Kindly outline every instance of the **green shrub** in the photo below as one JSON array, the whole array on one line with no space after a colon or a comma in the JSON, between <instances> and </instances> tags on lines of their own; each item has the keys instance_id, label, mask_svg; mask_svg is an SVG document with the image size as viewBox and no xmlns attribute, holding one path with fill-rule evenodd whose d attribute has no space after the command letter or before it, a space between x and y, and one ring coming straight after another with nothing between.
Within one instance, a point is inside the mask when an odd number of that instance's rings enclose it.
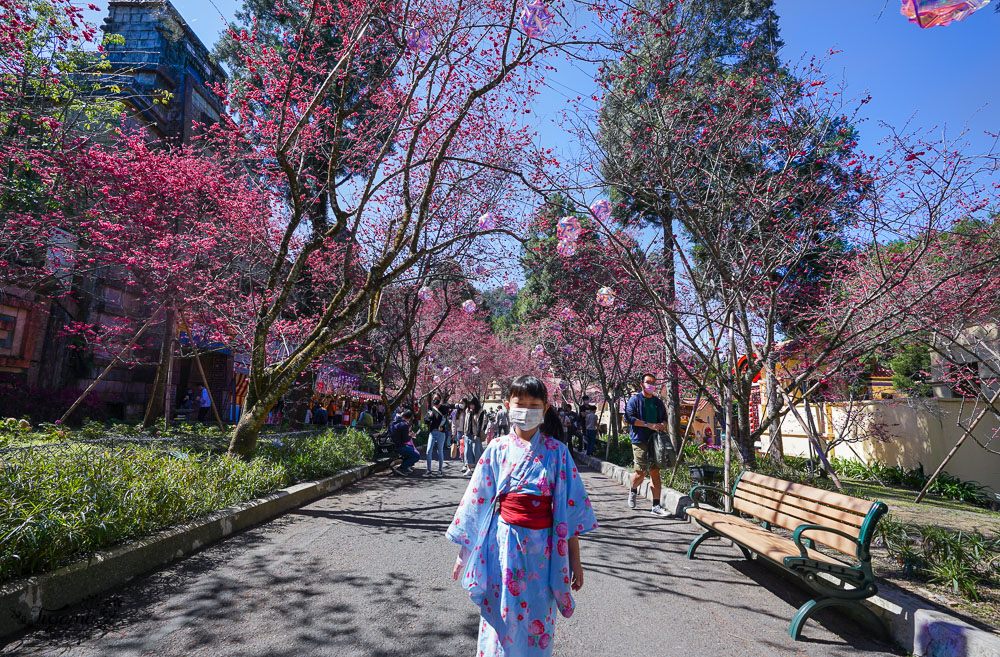
<instances>
[{"instance_id":1,"label":"green shrub","mask_svg":"<svg viewBox=\"0 0 1000 657\"><path fill-rule=\"evenodd\" d=\"M162 529L203 516L230 505L257 498L293 482L332 475L347 468L371 460L373 452L372 438L362 431L349 430L282 439L262 436L256 457L248 461L206 451L178 448L169 450L124 442L112 445L85 443L41 449L14 450L0 456L0 582L52 569L127 540L143 537Z\"/></svg>"}]
</instances>

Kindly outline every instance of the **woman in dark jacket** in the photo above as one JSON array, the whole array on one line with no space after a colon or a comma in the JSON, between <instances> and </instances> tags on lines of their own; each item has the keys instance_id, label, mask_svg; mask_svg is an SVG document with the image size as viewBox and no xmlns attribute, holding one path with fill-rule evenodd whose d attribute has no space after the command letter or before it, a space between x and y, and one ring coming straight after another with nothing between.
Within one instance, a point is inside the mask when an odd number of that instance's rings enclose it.
<instances>
[{"instance_id":1,"label":"woman in dark jacket","mask_svg":"<svg viewBox=\"0 0 1000 657\"><path fill-rule=\"evenodd\" d=\"M465 464L468 469L463 472L467 476L471 476L474 469L483 452L483 440L485 436L485 419L481 404L477 397L472 397L468 402L466 410L464 434L466 442L465 453Z\"/></svg>"}]
</instances>

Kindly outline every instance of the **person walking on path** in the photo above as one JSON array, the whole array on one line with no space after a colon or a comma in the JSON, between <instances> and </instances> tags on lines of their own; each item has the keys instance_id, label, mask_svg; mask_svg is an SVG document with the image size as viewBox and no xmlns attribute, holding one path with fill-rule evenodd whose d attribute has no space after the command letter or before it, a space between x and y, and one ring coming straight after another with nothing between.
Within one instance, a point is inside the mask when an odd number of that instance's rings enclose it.
<instances>
[{"instance_id":1,"label":"person walking on path","mask_svg":"<svg viewBox=\"0 0 1000 657\"><path fill-rule=\"evenodd\" d=\"M390 436L397 451L403 460L399 468L394 470L398 474L409 475L412 471L412 466L421 459L419 452L410 444L411 422L414 416L413 410L407 409L400 416L390 429Z\"/></svg>"},{"instance_id":2,"label":"person walking on path","mask_svg":"<svg viewBox=\"0 0 1000 657\"><path fill-rule=\"evenodd\" d=\"M504 405L497 410L495 421L496 427L496 437L500 437L505 436L510 433L511 429L509 413Z\"/></svg>"},{"instance_id":3,"label":"person walking on path","mask_svg":"<svg viewBox=\"0 0 1000 657\"><path fill-rule=\"evenodd\" d=\"M463 437L465 422L465 404L467 400L463 398L456 406L452 422L453 442L457 447L457 457L464 459L464 452ZM463 474L467 469L467 465L463 469Z\"/></svg>"},{"instance_id":4,"label":"person walking on path","mask_svg":"<svg viewBox=\"0 0 1000 657\"><path fill-rule=\"evenodd\" d=\"M594 444L596 439L599 419L596 413L596 407L592 405L585 407L585 416L586 448L585 454L592 455Z\"/></svg>"},{"instance_id":5,"label":"person walking on path","mask_svg":"<svg viewBox=\"0 0 1000 657\"><path fill-rule=\"evenodd\" d=\"M442 429L446 421L442 408L442 401L440 397L435 397L430 408L424 418L424 422L429 430L429 439L427 447L427 466L426 475L432 475L432 455L436 453L439 466L437 472L438 476L443 476L443 469L445 434Z\"/></svg>"},{"instance_id":6,"label":"person walking on path","mask_svg":"<svg viewBox=\"0 0 1000 657\"><path fill-rule=\"evenodd\" d=\"M472 396L467 403L464 434L465 438L465 459L466 469L462 473L470 477L478 461L483 452L483 440L485 436L485 417L478 398Z\"/></svg>"},{"instance_id":7,"label":"person walking on path","mask_svg":"<svg viewBox=\"0 0 1000 657\"><path fill-rule=\"evenodd\" d=\"M566 446L540 430L548 406L546 385L535 376L520 376L512 382L507 403L514 431L491 442L482 456L445 536L461 548L453 570L453 579L462 578L462 584L481 613L476 657L547 657L552 655L556 610L568 619L576 607L571 592L582 589L584 576L580 555L579 536L598 527L589 497Z\"/></svg>"},{"instance_id":8,"label":"person walking on path","mask_svg":"<svg viewBox=\"0 0 1000 657\"><path fill-rule=\"evenodd\" d=\"M638 489L648 471L651 479L652 504L651 513L660 516L670 515L660 504L660 493L661 485L659 463L650 463L651 441L655 432L664 430L667 416L664 403L655 393L657 389L656 378L651 374L645 374L642 379L642 389L628 401L625 411L625 419L630 428L630 437L633 450L635 472L631 480L631 486L627 502L629 508L635 509Z\"/></svg>"},{"instance_id":9,"label":"person walking on path","mask_svg":"<svg viewBox=\"0 0 1000 657\"><path fill-rule=\"evenodd\" d=\"M211 408L211 399L208 390L202 385L198 385L198 421L203 423L207 421L209 412Z\"/></svg>"}]
</instances>

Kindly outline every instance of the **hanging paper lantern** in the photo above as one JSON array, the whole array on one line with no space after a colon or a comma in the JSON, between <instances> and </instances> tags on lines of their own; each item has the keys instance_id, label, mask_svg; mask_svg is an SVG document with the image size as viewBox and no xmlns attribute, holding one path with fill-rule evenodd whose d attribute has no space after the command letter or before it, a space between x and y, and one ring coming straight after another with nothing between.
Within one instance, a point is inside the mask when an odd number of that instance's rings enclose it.
<instances>
[{"instance_id":1,"label":"hanging paper lantern","mask_svg":"<svg viewBox=\"0 0 1000 657\"><path fill-rule=\"evenodd\" d=\"M430 49L433 45L431 32L423 25L416 27L412 27L406 30L406 37L407 47L412 51L424 52Z\"/></svg>"},{"instance_id":2,"label":"hanging paper lantern","mask_svg":"<svg viewBox=\"0 0 1000 657\"><path fill-rule=\"evenodd\" d=\"M440 384L442 380L441 376L439 375L435 375L433 378L433 382L436 384Z\"/></svg>"},{"instance_id":3,"label":"hanging paper lantern","mask_svg":"<svg viewBox=\"0 0 1000 657\"><path fill-rule=\"evenodd\" d=\"M471 371L474 375L478 375L481 371L479 367L473 367Z\"/></svg>"},{"instance_id":4,"label":"hanging paper lantern","mask_svg":"<svg viewBox=\"0 0 1000 657\"><path fill-rule=\"evenodd\" d=\"M542 0L535 0L527 5L523 11L520 18L520 25L529 38L538 38L546 32L549 26L554 21L554 17Z\"/></svg>"},{"instance_id":5,"label":"hanging paper lantern","mask_svg":"<svg viewBox=\"0 0 1000 657\"><path fill-rule=\"evenodd\" d=\"M600 332L600 327L596 325L592 324L585 327L585 333L589 336L597 336Z\"/></svg>"},{"instance_id":6,"label":"hanging paper lantern","mask_svg":"<svg viewBox=\"0 0 1000 657\"><path fill-rule=\"evenodd\" d=\"M488 212L480 217L478 220L478 228L482 231L487 231L495 229L499 222L493 213Z\"/></svg>"},{"instance_id":7,"label":"hanging paper lantern","mask_svg":"<svg viewBox=\"0 0 1000 657\"><path fill-rule=\"evenodd\" d=\"M592 214L601 222L607 222L610 220L612 212L612 206L610 202L606 200L599 200L590 207Z\"/></svg>"},{"instance_id":8,"label":"hanging paper lantern","mask_svg":"<svg viewBox=\"0 0 1000 657\"><path fill-rule=\"evenodd\" d=\"M442 375L446 377L450 376L452 372L452 370L448 367L444 367L442 371Z\"/></svg>"},{"instance_id":9,"label":"hanging paper lantern","mask_svg":"<svg viewBox=\"0 0 1000 657\"><path fill-rule=\"evenodd\" d=\"M474 365L475 365L479 362L475 356L470 356L468 360L469 364Z\"/></svg>"},{"instance_id":10,"label":"hanging paper lantern","mask_svg":"<svg viewBox=\"0 0 1000 657\"><path fill-rule=\"evenodd\" d=\"M518 292L518 286L516 282L511 281L504 284L503 289L506 294L511 295L516 295Z\"/></svg>"},{"instance_id":11,"label":"hanging paper lantern","mask_svg":"<svg viewBox=\"0 0 1000 657\"><path fill-rule=\"evenodd\" d=\"M427 286L423 286L418 292L418 298L422 301L430 301L433 297L433 290Z\"/></svg>"},{"instance_id":12,"label":"hanging paper lantern","mask_svg":"<svg viewBox=\"0 0 1000 657\"><path fill-rule=\"evenodd\" d=\"M478 276L484 276L488 273L488 269L485 265L480 263L476 265L474 269L474 273Z\"/></svg>"},{"instance_id":13,"label":"hanging paper lantern","mask_svg":"<svg viewBox=\"0 0 1000 657\"><path fill-rule=\"evenodd\" d=\"M568 239L564 239L559 241L557 248L557 253L564 257L571 257L575 255L576 251L576 242Z\"/></svg>"},{"instance_id":14,"label":"hanging paper lantern","mask_svg":"<svg viewBox=\"0 0 1000 657\"><path fill-rule=\"evenodd\" d=\"M543 345L539 344L534 347L533 352L537 355L541 355L545 353L545 349Z\"/></svg>"},{"instance_id":15,"label":"hanging paper lantern","mask_svg":"<svg viewBox=\"0 0 1000 657\"><path fill-rule=\"evenodd\" d=\"M953 22L963 20L973 13L989 4L989 0L902 0L900 13L913 23L924 29L936 26L945 26Z\"/></svg>"},{"instance_id":16,"label":"hanging paper lantern","mask_svg":"<svg viewBox=\"0 0 1000 657\"><path fill-rule=\"evenodd\" d=\"M603 307L611 307L615 301L615 297L612 289L608 287L601 287L597 293L597 303Z\"/></svg>"},{"instance_id":17,"label":"hanging paper lantern","mask_svg":"<svg viewBox=\"0 0 1000 657\"><path fill-rule=\"evenodd\" d=\"M582 232L582 228L577 217L573 216L565 216L560 219L557 224L557 239L574 242L579 238Z\"/></svg>"},{"instance_id":18,"label":"hanging paper lantern","mask_svg":"<svg viewBox=\"0 0 1000 657\"><path fill-rule=\"evenodd\" d=\"M560 389L564 391L568 389L569 388L569 384L565 381L561 380L558 385Z\"/></svg>"}]
</instances>

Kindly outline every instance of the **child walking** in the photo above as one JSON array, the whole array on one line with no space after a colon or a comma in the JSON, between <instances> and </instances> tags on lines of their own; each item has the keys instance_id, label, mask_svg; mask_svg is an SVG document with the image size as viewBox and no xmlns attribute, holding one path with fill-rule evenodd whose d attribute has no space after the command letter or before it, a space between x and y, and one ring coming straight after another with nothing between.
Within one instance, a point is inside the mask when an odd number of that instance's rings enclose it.
<instances>
[{"instance_id":1,"label":"child walking","mask_svg":"<svg viewBox=\"0 0 1000 657\"><path fill-rule=\"evenodd\" d=\"M578 536L598 526L581 478L565 445L549 436L543 423L548 406L546 385L535 376L521 376L512 383L507 404L512 431L490 442L480 459L446 536L461 547L452 576L456 581L464 569L462 584L481 611L477 657L546 657L552 654L556 611L569 618L575 606L570 590L581 590L583 579Z\"/></svg>"}]
</instances>

